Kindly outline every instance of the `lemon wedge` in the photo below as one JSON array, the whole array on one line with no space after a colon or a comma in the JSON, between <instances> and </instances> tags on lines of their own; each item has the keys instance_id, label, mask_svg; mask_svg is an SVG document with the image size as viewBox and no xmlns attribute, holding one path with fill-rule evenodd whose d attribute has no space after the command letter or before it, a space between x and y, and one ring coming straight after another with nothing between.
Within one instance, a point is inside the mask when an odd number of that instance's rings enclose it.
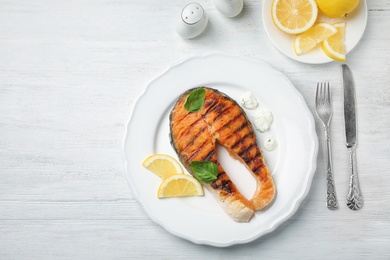
<instances>
[{"instance_id":1,"label":"lemon wedge","mask_svg":"<svg viewBox=\"0 0 390 260\"><path fill-rule=\"evenodd\" d=\"M159 187L158 192L158 198L178 197L195 196L203 196L204 194L203 188L201 184L193 177L189 175L185 174L176 174L178 175L173 175L163 180Z\"/></svg>"},{"instance_id":2,"label":"lemon wedge","mask_svg":"<svg viewBox=\"0 0 390 260\"><path fill-rule=\"evenodd\" d=\"M345 22L340 22L332 25L337 29L337 33L324 40L322 43L322 48L325 54L332 59L342 62L346 61L345 54L344 36L345 34Z\"/></svg>"},{"instance_id":3,"label":"lemon wedge","mask_svg":"<svg viewBox=\"0 0 390 260\"><path fill-rule=\"evenodd\" d=\"M142 164L145 168L156 174L158 176L164 179L177 174L183 174L183 171L181 166L176 159L166 154L153 154L145 159Z\"/></svg>"},{"instance_id":4,"label":"lemon wedge","mask_svg":"<svg viewBox=\"0 0 390 260\"><path fill-rule=\"evenodd\" d=\"M296 54L298 56L308 52L311 50L320 43L331 36L337 33L337 29L332 25L331 24L322 22L323 23L318 23L314 25L308 30L303 33L296 36L294 44L294 50Z\"/></svg>"},{"instance_id":5,"label":"lemon wedge","mask_svg":"<svg viewBox=\"0 0 390 260\"><path fill-rule=\"evenodd\" d=\"M312 27L315 22L317 18L318 12L318 8L315 0L274 0L271 9L271 13L273 21L278 28L284 32L290 34L298 34L303 32L307 30Z\"/></svg>"}]
</instances>

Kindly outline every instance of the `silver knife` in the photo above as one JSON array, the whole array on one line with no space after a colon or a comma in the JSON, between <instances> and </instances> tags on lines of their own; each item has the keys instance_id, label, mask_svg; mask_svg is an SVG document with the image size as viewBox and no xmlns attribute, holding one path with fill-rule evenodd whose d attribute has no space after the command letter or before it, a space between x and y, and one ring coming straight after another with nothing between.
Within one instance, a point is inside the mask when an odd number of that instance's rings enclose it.
<instances>
[{"instance_id":1,"label":"silver knife","mask_svg":"<svg viewBox=\"0 0 390 260\"><path fill-rule=\"evenodd\" d=\"M355 86L352 73L349 67L345 64L342 64L342 69L344 92L344 113L345 125L346 141L346 145L349 151L350 165L349 189L347 197L347 205L350 209L355 210L359 210L363 205L363 198L360 189L359 185L357 168L356 159L357 128L356 121L356 107Z\"/></svg>"}]
</instances>

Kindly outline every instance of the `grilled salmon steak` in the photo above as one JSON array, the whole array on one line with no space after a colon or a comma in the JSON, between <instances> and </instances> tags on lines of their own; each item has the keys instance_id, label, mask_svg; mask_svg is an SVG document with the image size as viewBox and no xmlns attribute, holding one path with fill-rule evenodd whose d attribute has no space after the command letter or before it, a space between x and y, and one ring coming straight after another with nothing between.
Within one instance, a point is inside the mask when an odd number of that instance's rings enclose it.
<instances>
[{"instance_id":1,"label":"grilled salmon steak","mask_svg":"<svg viewBox=\"0 0 390 260\"><path fill-rule=\"evenodd\" d=\"M190 93L199 88L188 90L180 96L170 114L170 135L171 143L179 158L188 171L192 174L191 161L205 161L214 162L217 166L218 170L217 179L208 184L203 183L204 187L213 194L227 214L234 220L238 222L248 222L256 210L262 209L272 201L275 195L275 188L272 177L265 163L263 155L256 142L256 137L251 124L242 108L231 98L215 89L200 87L205 89L204 103L198 112L189 112L184 106ZM218 161L216 151L217 144L226 148L230 155L244 164L254 177L257 185L256 191L251 199L246 199L236 187Z\"/></svg>"}]
</instances>

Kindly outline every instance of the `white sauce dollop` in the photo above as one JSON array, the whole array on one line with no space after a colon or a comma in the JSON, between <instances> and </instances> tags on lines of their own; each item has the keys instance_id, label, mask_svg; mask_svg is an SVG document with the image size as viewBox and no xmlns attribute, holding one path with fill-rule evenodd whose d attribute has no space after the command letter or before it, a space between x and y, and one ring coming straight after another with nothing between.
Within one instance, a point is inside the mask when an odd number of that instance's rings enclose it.
<instances>
[{"instance_id":1,"label":"white sauce dollop","mask_svg":"<svg viewBox=\"0 0 390 260\"><path fill-rule=\"evenodd\" d=\"M253 122L255 126L256 130L257 130L263 133L264 132L270 129L271 126L273 122L273 116L271 112L267 109L265 108L260 108L254 113L253 118Z\"/></svg>"},{"instance_id":2,"label":"white sauce dollop","mask_svg":"<svg viewBox=\"0 0 390 260\"><path fill-rule=\"evenodd\" d=\"M255 109L258 105L257 99L256 98L251 91L246 91L243 95L241 101L242 106L248 109Z\"/></svg>"},{"instance_id":3,"label":"white sauce dollop","mask_svg":"<svg viewBox=\"0 0 390 260\"><path fill-rule=\"evenodd\" d=\"M278 145L276 140L275 140L273 136L270 135L266 137L264 141L264 149L268 151L272 151L276 149L277 145Z\"/></svg>"}]
</instances>

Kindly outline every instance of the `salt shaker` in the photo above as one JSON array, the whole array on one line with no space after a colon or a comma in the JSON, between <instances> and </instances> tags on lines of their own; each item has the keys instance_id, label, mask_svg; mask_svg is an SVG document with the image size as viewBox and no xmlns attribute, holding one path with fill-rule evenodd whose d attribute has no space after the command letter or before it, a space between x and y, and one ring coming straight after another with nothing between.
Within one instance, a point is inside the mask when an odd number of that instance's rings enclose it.
<instances>
[{"instance_id":1,"label":"salt shaker","mask_svg":"<svg viewBox=\"0 0 390 260\"><path fill-rule=\"evenodd\" d=\"M190 3L183 8L181 15L176 27L178 34L182 37L186 39L194 38L203 32L207 25L208 21L208 17L206 12L203 8L199 3Z\"/></svg>"},{"instance_id":2,"label":"salt shaker","mask_svg":"<svg viewBox=\"0 0 390 260\"><path fill-rule=\"evenodd\" d=\"M242 11L243 7L243 0L214 0L214 4L217 9L224 15L228 17L234 17L236 16Z\"/></svg>"}]
</instances>

